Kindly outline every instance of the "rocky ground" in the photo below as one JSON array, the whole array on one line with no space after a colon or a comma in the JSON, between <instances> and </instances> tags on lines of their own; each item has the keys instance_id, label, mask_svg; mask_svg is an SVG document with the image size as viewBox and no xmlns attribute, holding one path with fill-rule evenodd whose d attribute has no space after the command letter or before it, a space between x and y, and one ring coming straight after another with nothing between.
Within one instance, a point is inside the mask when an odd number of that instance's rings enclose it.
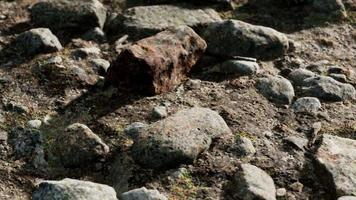
<instances>
[{"instance_id":1,"label":"rocky ground","mask_svg":"<svg viewBox=\"0 0 356 200\"><path fill-rule=\"evenodd\" d=\"M203 1L139 0L131 1L117 0L89 1L51 0L17 0L0 2L0 199L110 199L137 200L234 199L292 200L297 199L356 200L356 29L356 2L352 0L261 0L239 1L219 0Z\"/></svg>"}]
</instances>

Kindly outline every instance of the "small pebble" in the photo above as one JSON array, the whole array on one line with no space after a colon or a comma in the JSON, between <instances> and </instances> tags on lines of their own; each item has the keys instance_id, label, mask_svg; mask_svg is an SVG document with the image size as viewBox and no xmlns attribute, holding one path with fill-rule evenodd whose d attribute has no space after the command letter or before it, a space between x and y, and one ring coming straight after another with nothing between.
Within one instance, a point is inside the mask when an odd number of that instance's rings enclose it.
<instances>
[{"instance_id":1,"label":"small pebble","mask_svg":"<svg viewBox=\"0 0 356 200\"><path fill-rule=\"evenodd\" d=\"M276 190L276 194L279 198L280 197L286 196L287 192L288 191L284 188L280 188Z\"/></svg>"},{"instance_id":2,"label":"small pebble","mask_svg":"<svg viewBox=\"0 0 356 200\"><path fill-rule=\"evenodd\" d=\"M37 120L32 120L28 121L28 126L31 128L35 128L36 129L41 128L39 127L43 124L42 123L40 120L36 119Z\"/></svg>"}]
</instances>

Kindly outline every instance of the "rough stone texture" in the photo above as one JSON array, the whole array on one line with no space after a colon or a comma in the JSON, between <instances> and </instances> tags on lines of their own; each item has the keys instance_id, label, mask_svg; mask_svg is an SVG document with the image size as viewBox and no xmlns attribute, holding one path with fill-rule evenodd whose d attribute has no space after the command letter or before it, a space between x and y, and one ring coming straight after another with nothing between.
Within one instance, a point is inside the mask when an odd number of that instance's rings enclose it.
<instances>
[{"instance_id":1,"label":"rough stone texture","mask_svg":"<svg viewBox=\"0 0 356 200\"><path fill-rule=\"evenodd\" d=\"M44 181L40 183L38 187L34 192L32 196L32 200L117 200L115 191L112 187L105 185L91 182L72 179L67 178L60 181Z\"/></svg>"},{"instance_id":2,"label":"rough stone texture","mask_svg":"<svg viewBox=\"0 0 356 200\"><path fill-rule=\"evenodd\" d=\"M313 77L305 79L304 79L302 87L298 88L298 92L305 96L317 97L321 100L328 101L340 101L351 100L356 98L356 93L355 89L352 85L339 82L334 79L330 77L324 76L316 76L318 77Z\"/></svg>"},{"instance_id":3,"label":"rough stone texture","mask_svg":"<svg viewBox=\"0 0 356 200\"><path fill-rule=\"evenodd\" d=\"M319 100L320 99L318 99L314 97L303 97L296 100L293 105L293 110L297 113L314 113L318 112L321 108L321 104Z\"/></svg>"},{"instance_id":4,"label":"rough stone texture","mask_svg":"<svg viewBox=\"0 0 356 200\"><path fill-rule=\"evenodd\" d=\"M213 72L227 74L235 74L243 76L248 76L257 74L259 67L258 63L252 61L236 60L229 60L227 61L226 61L221 64L215 66L211 69L209 69L209 72Z\"/></svg>"},{"instance_id":5,"label":"rough stone texture","mask_svg":"<svg viewBox=\"0 0 356 200\"><path fill-rule=\"evenodd\" d=\"M219 115L217 112L204 108L195 107L188 109L182 110L171 116L163 120L154 123L149 126L139 130L138 136L135 140L132 151L135 161L145 166L152 168L165 168L176 167L180 164L185 163L192 163L197 157L201 153L208 149L211 143L211 139L220 135L232 133L231 131L223 119Z\"/></svg>"},{"instance_id":6,"label":"rough stone texture","mask_svg":"<svg viewBox=\"0 0 356 200\"><path fill-rule=\"evenodd\" d=\"M356 200L356 196L344 196L337 199L338 200Z\"/></svg>"},{"instance_id":7,"label":"rough stone texture","mask_svg":"<svg viewBox=\"0 0 356 200\"><path fill-rule=\"evenodd\" d=\"M63 48L57 37L48 29L46 28L35 28L37 29L32 29L23 33L22 33L18 36L17 37L14 42L14 47L22 53L26 55L34 55L40 53L49 53L59 51Z\"/></svg>"},{"instance_id":8,"label":"rough stone texture","mask_svg":"<svg viewBox=\"0 0 356 200\"><path fill-rule=\"evenodd\" d=\"M167 198L163 195L158 192L160 191L154 190L149 190L144 187L141 188L135 189L134 189L124 193L120 195L120 200L167 200Z\"/></svg>"},{"instance_id":9,"label":"rough stone texture","mask_svg":"<svg viewBox=\"0 0 356 200\"><path fill-rule=\"evenodd\" d=\"M338 16L341 17L345 17L347 16L344 4L343 4L342 0L313 0L313 7L316 12L322 13L328 15Z\"/></svg>"},{"instance_id":10,"label":"rough stone texture","mask_svg":"<svg viewBox=\"0 0 356 200\"><path fill-rule=\"evenodd\" d=\"M356 147L356 141L351 139L343 138L326 134L324 134L322 140L321 145L317 151L315 155L316 162L318 167L317 172L325 186L330 188L330 192L336 194L337 197L349 195L356 195L356 155L355 151Z\"/></svg>"},{"instance_id":11,"label":"rough stone texture","mask_svg":"<svg viewBox=\"0 0 356 200\"><path fill-rule=\"evenodd\" d=\"M190 8L186 5L155 5L153 6L141 6L130 8L125 11L123 15L123 22L122 28L125 32L129 33L130 37L141 38L145 36L150 36L161 31L165 30L170 27L177 27L182 25L186 25L195 28L205 25L212 22L221 21L221 19L218 13L212 9L200 9Z\"/></svg>"},{"instance_id":12,"label":"rough stone texture","mask_svg":"<svg viewBox=\"0 0 356 200\"><path fill-rule=\"evenodd\" d=\"M299 86L303 84L305 79L312 77L314 77L317 75L313 72L305 69L295 69L297 70L293 70L288 76L288 79L291 81L294 86Z\"/></svg>"},{"instance_id":13,"label":"rough stone texture","mask_svg":"<svg viewBox=\"0 0 356 200\"><path fill-rule=\"evenodd\" d=\"M237 139L238 153L239 155L244 156L251 156L255 154L256 152L256 151L251 140L249 138L245 137L241 137Z\"/></svg>"},{"instance_id":14,"label":"rough stone texture","mask_svg":"<svg viewBox=\"0 0 356 200\"><path fill-rule=\"evenodd\" d=\"M199 37L192 29L186 26L180 26L157 34L157 35L147 38L141 40L124 50L122 52L113 64L108 70L108 80L123 90L135 90L150 95L163 93L171 90L185 79L186 75L204 52L206 48L206 44L204 40Z\"/></svg>"},{"instance_id":15,"label":"rough stone texture","mask_svg":"<svg viewBox=\"0 0 356 200\"><path fill-rule=\"evenodd\" d=\"M261 78L257 80L256 86L259 91L263 95L268 99L273 102L277 104L290 104L292 101L294 97L294 89L291 83L286 79L280 76L268 76L265 78Z\"/></svg>"},{"instance_id":16,"label":"rough stone texture","mask_svg":"<svg viewBox=\"0 0 356 200\"><path fill-rule=\"evenodd\" d=\"M225 57L244 56L262 59L272 59L284 55L289 47L288 40L285 35L271 28L249 24L238 20L225 20L227 21L213 23L204 30L201 35L207 42L208 46L207 52L219 56Z\"/></svg>"},{"instance_id":17,"label":"rough stone texture","mask_svg":"<svg viewBox=\"0 0 356 200\"><path fill-rule=\"evenodd\" d=\"M30 9L31 17L32 22L40 26L47 27L53 30L67 29L74 30L85 31L97 27L103 28L106 18L106 8L97 0L78 0L74 1L70 0L51 0L47 1L43 1L36 4Z\"/></svg>"},{"instance_id":18,"label":"rough stone texture","mask_svg":"<svg viewBox=\"0 0 356 200\"><path fill-rule=\"evenodd\" d=\"M235 193L234 197L238 199L251 200L256 200L254 199L263 200L276 200L276 190L273 179L265 172L261 169L253 165L249 164L242 164L239 171L237 173L234 178L234 182L233 188Z\"/></svg>"},{"instance_id":19,"label":"rough stone texture","mask_svg":"<svg viewBox=\"0 0 356 200\"><path fill-rule=\"evenodd\" d=\"M82 124L76 123L67 127L63 133L59 133L54 143L54 153L58 158L63 165L67 167L76 167L84 165L103 157L109 152L109 147L95 134L86 126Z\"/></svg>"}]
</instances>

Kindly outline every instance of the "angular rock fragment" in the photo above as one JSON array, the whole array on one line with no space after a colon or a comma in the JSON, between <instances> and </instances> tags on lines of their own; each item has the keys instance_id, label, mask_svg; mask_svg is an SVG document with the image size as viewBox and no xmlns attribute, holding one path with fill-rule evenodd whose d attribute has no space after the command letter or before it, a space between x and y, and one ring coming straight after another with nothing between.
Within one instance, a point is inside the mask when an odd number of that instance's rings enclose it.
<instances>
[{"instance_id":1,"label":"angular rock fragment","mask_svg":"<svg viewBox=\"0 0 356 200\"><path fill-rule=\"evenodd\" d=\"M53 154L58 157L61 163L66 167L76 167L85 165L89 163L97 160L104 157L109 151L109 147L95 134L86 126L82 124L76 123L67 127L63 133L60 133L54 142L53 147Z\"/></svg>"},{"instance_id":2,"label":"angular rock fragment","mask_svg":"<svg viewBox=\"0 0 356 200\"><path fill-rule=\"evenodd\" d=\"M69 29L72 31L85 31L97 27L103 28L106 19L106 15L107 9L97 0L78 0L74 1L70 0L51 0L47 1L43 1L39 2L32 6L30 10L32 22L40 26L49 28L52 30L56 30Z\"/></svg>"},{"instance_id":3,"label":"angular rock fragment","mask_svg":"<svg viewBox=\"0 0 356 200\"><path fill-rule=\"evenodd\" d=\"M321 145L318 149L315 155L317 166L317 174L320 178L322 183L330 189L330 194L337 197L349 195L356 195L356 141L351 139L343 138L331 135L324 134L322 140Z\"/></svg>"},{"instance_id":4,"label":"angular rock fragment","mask_svg":"<svg viewBox=\"0 0 356 200\"><path fill-rule=\"evenodd\" d=\"M259 66L257 62L241 60L230 60L226 61L221 64L215 66L211 69L209 69L209 72L221 73L224 74L234 74L244 76L248 76L255 75L258 71L259 70Z\"/></svg>"},{"instance_id":5,"label":"angular rock fragment","mask_svg":"<svg viewBox=\"0 0 356 200\"><path fill-rule=\"evenodd\" d=\"M207 52L217 56L232 58L236 56L244 56L267 60L282 56L286 53L289 47L288 38L283 34L271 28L249 24L238 20L227 20L225 21L213 23L206 28L202 32L201 36L205 39L208 45Z\"/></svg>"},{"instance_id":6,"label":"angular rock fragment","mask_svg":"<svg viewBox=\"0 0 356 200\"><path fill-rule=\"evenodd\" d=\"M230 134L231 131L223 119L216 112L206 108L200 108L197 107L193 108L182 110L169 117L138 130L137 138L135 138L132 150L133 157L135 161L145 166L152 168L167 168L176 167L180 164L185 163L192 163L197 157L201 153L208 149L211 143L212 138L225 134Z\"/></svg>"},{"instance_id":7,"label":"angular rock fragment","mask_svg":"<svg viewBox=\"0 0 356 200\"><path fill-rule=\"evenodd\" d=\"M187 74L200 57L204 52L206 48L206 44L204 40L199 37L192 29L186 26L182 26L170 29L148 38L142 39L126 49L122 51L120 55L108 70L107 77L109 81L123 90L135 90L142 93L150 95L163 93L171 90L185 79Z\"/></svg>"},{"instance_id":8,"label":"angular rock fragment","mask_svg":"<svg viewBox=\"0 0 356 200\"><path fill-rule=\"evenodd\" d=\"M261 200L276 200L276 190L273 179L265 172L261 169L253 165L249 164L242 164L239 170L235 176L233 182L233 191L235 199L254 200L256 199Z\"/></svg>"},{"instance_id":9,"label":"angular rock fragment","mask_svg":"<svg viewBox=\"0 0 356 200\"><path fill-rule=\"evenodd\" d=\"M293 105L293 110L297 113L310 113L314 114L318 112L321 108L321 104L319 100L320 99L318 99L314 97L303 97L296 100Z\"/></svg>"},{"instance_id":10,"label":"angular rock fragment","mask_svg":"<svg viewBox=\"0 0 356 200\"><path fill-rule=\"evenodd\" d=\"M15 40L13 44L14 46L19 52L24 54L30 56L40 53L49 53L59 51L63 48L57 37L48 29L46 28L35 28L37 29L32 29L23 33L20 34Z\"/></svg>"},{"instance_id":11,"label":"angular rock fragment","mask_svg":"<svg viewBox=\"0 0 356 200\"><path fill-rule=\"evenodd\" d=\"M115 190L111 187L106 185L95 183L88 181L84 181L66 178L60 181L44 181L40 183L38 187L34 192L32 196L32 200L117 200L116 194Z\"/></svg>"},{"instance_id":12,"label":"angular rock fragment","mask_svg":"<svg viewBox=\"0 0 356 200\"><path fill-rule=\"evenodd\" d=\"M273 102L277 104L290 104L292 101L295 95L294 93L294 89L291 83L286 79L280 76L276 76L272 77L273 76L268 76L265 78L261 78L257 80L256 86L259 91L263 95L268 99Z\"/></svg>"},{"instance_id":13,"label":"angular rock fragment","mask_svg":"<svg viewBox=\"0 0 356 200\"><path fill-rule=\"evenodd\" d=\"M218 13L212 9L200 9L192 7L190 8L185 5L156 5L152 6L141 6L130 8L125 11L123 15L123 19L122 26L119 28L122 29L132 37L137 38L142 38L146 36L150 36L171 27L175 27L185 25L192 27L194 29L212 22L221 21L221 19Z\"/></svg>"},{"instance_id":14,"label":"angular rock fragment","mask_svg":"<svg viewBox=\"0 0 356 200\"><path fill-rule=\"evenodd\" d=\"M289 72L288 78L292 83L295 86L299 86L303 84L305 79L312 77L314 77L317 75L313 72L305 69L295 69L297 70L293 70L290 74Z\"/></svg>"},{"instance_id":15,"label":"angular rock fragment","mask_svg":"<svg viewBox=\"0 0 356 200\"><path fill-rule=\"evenodd\" d=\"M161 200L167 200L167 198L163 195L158 192L160 191L154 190L149 190L144 187L140 188L139 188L131 190L120 195L120 199L123 200Z\"/></svg>"}]
</instances>

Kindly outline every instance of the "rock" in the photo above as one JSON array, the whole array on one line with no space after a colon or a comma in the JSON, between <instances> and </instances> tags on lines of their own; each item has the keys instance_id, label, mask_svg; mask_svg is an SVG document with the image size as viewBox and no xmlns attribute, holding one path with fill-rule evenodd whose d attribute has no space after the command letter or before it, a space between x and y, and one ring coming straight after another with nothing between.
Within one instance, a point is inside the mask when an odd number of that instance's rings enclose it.
<instances>
[{"instance_id":1,"label":"rock","mask_svg":"<svg viewBox=\"0 0 356 200\"><path fill-rule=\"evenodd\" d=\"M289 44L286 35L268 27L258 26L235 20L225 20L227 21L213 23L203 30L201 35L206 41L208 45L207 52L217 56L232 58L235 56L243 56L252 57L265 60L276 58L282 56L287 52Z\"/></svg>"},{"instance_id":2,"label":"rock","mask_svg":"<svg viewBox=\"0 0 356 200\"><path fill-rule=\"evenodd\" d=\"M88 181L84 181L67 178L59 181L44 181L40 183L38 187L34 192L32 196L32 200L43 200L47 199L56 200L117 200L116 194L115 190L111 187L106 185L95 183Z\"/></svg>"},{"instance_id":3,"label":"rock","mask_svg":"<svg viewBox=\"0 0 356 200\"><path fill-rule=\"evenodd\" d=\"M107 71L110 66L110 62L104 59L98 58L96 59L92 59L89 61L93 64L94 70L95 71L96 71L100 74L106 74Z\"/></svg>"},{"instance_id":4,"label":"rock","mask_svg":"<svg viewBox=\"0 0 356 200\"><path fill-rule=\"evenodd\" d=\"M295 182L293 183L289 186L293 191L298 192L299 192L299 193L303 191L303 189L304 185L302 183L298 182Z\"/></svg>"},{"instance_id":5,"label":"rock","mask_svg":"<svg viewBox=\"0 0 356 200\"><path fill-rule=\"evenodd\" d=\"M238 151L239 151L238 154L244 156L251 156L255 154L256 152L255 148L254 148L253 144L249 138L245 137L240 137L237 139Z\"/></svg>"},{"instance_id":6,"label":"rock","mask_svg":"<svg viewBox=\"0 0 356 200\"><path fill-rule=\"evenodd\" d=\"M16 159L23 159L29 163L37 169L43 169L47 166L47 162L45 161L44 148L44 142L42 134L40 131L32 129L25 129L21 127L15 127L11 132L9 136L9 143L12 147L14 155Z\"/></svg>"},{"instance_id":7,"label":"rock","mask_svg":"<svg viewBox=\"0 0 356 200\"><path fill-rule=\"evenodd\" d=\"M186 26L181 26L161 32L154 36L140 40L131 46L121 52L119 56L108 70L107 79L122 90L135 90L142 93L150 95L163 93L171 90L183 81L190 70L204 52L206 48L206 44L204 40L199 37L192 29Z\"/></svg>"},{"instance_id":8,"label":"rock","mask_svg":"<svg viewBox=\"0 0 356 200\"><path fill-rule=\"evenodd\" d=\"M28 126L31 128L37 129L40 128L41 124L42 126L42 121L40 120L32 120L28 121Z\"/></svg>"},{"instance_id":9,"label":"rock","mask_svg":"<svg viewBox=\"0 0 356 200\"><path fill-rule=\"evenodd\" d=\"M316 97L320 99L320 100L329 101L340 101L351 100L356 98L356 93L355 89L352 85L348 84L341 83L330 77L324 76L316 76L318 77L313 77L305 79L303 83L302 87L298 88L297 91L298 92L305 96Z\"/></svg>"},{"instance_id":10,"label":"rock","mask_svg":"<svg viewBox=\"0 0 356 200\"><path fill-rule=\"evenodd\" d=\"M356 200L356 196L342 196L344 197L340 197L336 200Z\"/></svg>"},{"instance_id":11,"label":"rock","mask_svg":"<svg viewBox=\"0 0 356 200\"><path fill-rule=\"evenodd\" d=\"M305 79L312 77L314 77L317 75L313 72L305 69L295 69L297 70L293 70L288 76L288 79L291 81L294 86L299 86L303 85Z\"/></svg>"},{"instance_id":12,"label":"rock","mask_svg":"<svg viewBox=\"0 0 356 200\"><path fill-rule=\"evenodd\" d=\"M5 131L0 131L0 143L5 142L8 140L8 133Z\"/></svg>"},{"instance_id":13,"label":"rock","mask_svg":"<svg viewBox=\"0 0 356 200\"><path fill-rule=\"evenodd\" d=\"M344 4L343 5L342 0L313 0L313 7L315 12L323 14L328 17L333 16L345 18L347 15Z\"/></svg>"},{"instance_id":14,"label":"rock","mask_svg":"<svg viewBox=\"0 0 356 200\"><path fill-rule=\"evenodd\" d=\"M20 52L26 55L31 56L32 56L39 53L49 53L59 51L63 48L57 37L48 29L46 28L35 28L37 29L32 29L28 31L24 32L17 36L13 44L16 49Z\"/></svg>"},{"instance_id":15,"label":"rock","mask_svg":"<svg viewBox=\"0 0 356 200\"><path fill-rule=\"evenodd\" d=\"M82 37L84 40L93 41L98 42L96 43L101 43L105 41L106 41L106 37L104 32L100 27L96 27L94 28L89 30L85 33L84 34Z\"/></svg>"},{"instance_id":16,"label":"rock","mask_svg":"<svg viewBox=\"0 0 356 200\"><path fill-rule=\"evenodd\" d=\"M186 82L186 86L190 89L199 89L201 86L201 80L197 79L190 79Z\"/></svg>"},{"instance_id":17,"label":"rock","mask_svg":"<svg viewBox=\"0 0 356 200\"><path fill-rule=\"evenodd\" d=\"M232 132L218 113L209 109L205 108L194 107L189 109L182 110L160 121L154 123L140 130L138 136L135 140L132 149L133 159L140 164L152 168L167 168L176 167L180 164L187 163L192 163L197 157L201 153L208 149L211 143L212 138L225 134L229 134Z\"/></svg>"},{"instance_id":18,"label":"rock","mask_svg":"<svg viewBox=\"0 0 356 200\"><path fill-rule=\"evenodd\" d=\"M251 200L255 199L266 200L276 200L276 190L273 179L265 172L261 169L253 165L249 164L242 164L239 170L235 176L233 182L234 197L238 199Z\"/></svg>"},{"instance_id":19,"label":"rock","mask_svg":"<svg viewBox=\"0 0 356 200\"><path fill-rule=\"evenodd\" d=\"M135 122L131 124L126 127L125 126L124 133L128 135L132 138L137 138L139 133L140 133L140 129L142 129L148 126L147 124L139 122Z\"/></svg>"},{"instance_id":20,"label":"rock","mask_svg":"<svg viewBox=\"0 0 356 200\"><path fill-rule=\"evenodd\" d=\"M227 61L226 61L221 64L215 66L211 69L209 69L209 72L213 72L227 74L235 74L243 76L248 76L257 74L258 70L259 72L259 67L258 63L252 61L236 60L229 60Z\"/></svg>"},{"instance_id":21,"label":"rock","mask_svg":"<svg viewBox=\"0 0 356 200\"><path fill-rule=\"evenodd\" d=\"M329 189L330 195L334 195L336 197L351 195L356 196L356 156L355 152L356 146L356 141L351 139L343 138L327 134L323 134L321 144L317 151L315 155L316 165L317 169L316 170L317 174L321 180L321 184L322 183Z\"/></svg>"},{"instance_id":22,"label":"rock","mask_svg":"<svg viewBox=\"0 0 356 200\"><path fill-rule=\"evenodd\" d=\"M276 190L276 196L278 197L282 197L286 196L287 192L285 188L280 188Z\"/></svg>"},{"instance_id":23,"label":"rock","mask_svg":"<svg viewBox=\"0 0 356 200\"><path fill-rule=\"evenodd\" d=\"M90 56L99 56L101 54L101 50L97 47L93 47L95 46L92 47L80 48L74 51L73 51L72 55L76 58L78 58L82 59L86 58Z\"/></svg>"},{"instance_id":24,"label":"rock","mask_svg":"<svg viewBox=\"0 0 356 200\"><path fill-rule=\"evenodd\" d=\"M299 113L310 113L314 114L318 112L321 108L322 107L320 102L319 99L318 99L314 97L304 97L297 99L294 103L292 107L294 111L294 112Z\"/></svg>"},{"instance_id":25,"label":"rock","mask_svg":"<svg viewBox=\"0 0 356 200\"><path fill-rule=\"evenodd\" d=\"M163 195L158 192L160 191L154 190L149 190L144 187L141 188L135 189L134 189L124 193L120 195L120 200L167 200L167 198Z\"/></svg>"},{"instance_id":26,"label":"rock","mask_svg":"<svg viewBox=\"0 0 356 200\"><path fill-rule=\"evenodd\" d=\"M212 9L200 9L189 6L190 8L187 7L187 5L155 5L153 6L140 6L127 9L123 14L123 22L119 29L124 29L125 32L134 38L141 38L153 35L159 32L167 29L171 27L178 27L184 25L191 27L194 29L210 23L212 22L221 21L221 19L218 13Z\"/></svg>"},{"instance_id":27,"label":"rock","mask_svg":"<svg viewBox=\"0 0 356 200\"><path fill-rule=\"evenodd\" d=\"M340 82L345 83L347 82L347 78L345 74L336 74L332 73L327 76L329 76L334 79Z\"/></svg>"},{"instance_id":28,"label":"rock","mask_svg":"<svg viewBox=\"0 0 356 200\"><path fill-rule=\"evenodd\" d=\"M86 31L91 29L97 27L103 28L106 18L106 14L107 10L98 0L78 0L74 1L68 0L51 0L47 1L43 1L39 2L32 6L30 10L32 22L38 25L38 26L47 27L53 30L58 30L67 29L71 31Z\"/></svg>"},{"instance_id":29,"label":"rock","mask_svg":"<svg viewBox=\"0 0 356 200\"><path fill-rule=\"evenodd\" d=\"M167 108L164 106L158 106L154 107L152 111L152 115L154 118L158 118L159 119L167 117L168 113L167 112Z\"/></svg>"},{"instance_id":30,"label":"rock","mask_svg":"<svg viewBox=\"0 0 356 200\"><path fill-rule=\"evenodd\" d=\"M296 147L299 150L304 151L308 144L308 139L296 136L289 136L284 139L284 141L285 141L289 144L288 147L290 144L294 146L292 147Z\"/></svg>"},{"instance_id":31,"label":"rock","mask_svg":"<svg viewBox=\"0 0 356 200\"><path fill-rule=\"evenodd\" d=\"M57 136L54 142L53 146L53 154L58 157L63 166L68 167L77 167L89 164L97 160L106 156L109 152L109 147L95 134L85 125L76 123L67 127L65 131Z\"/></svg>"},{"instance_id":32,"label":"rock","mask_svg":"<svg viewBox=\"0 0 356 200\"><path fill-rule=\"evenodd\" d=\"M292 101L294 97L294 89L291 83L286 79L280 76L268 76L265 78L259 78L257 81L256 86L259 91L263 95L268 99L273 102L277 104L290 104Z\"/></svg>"}]
</instances>

